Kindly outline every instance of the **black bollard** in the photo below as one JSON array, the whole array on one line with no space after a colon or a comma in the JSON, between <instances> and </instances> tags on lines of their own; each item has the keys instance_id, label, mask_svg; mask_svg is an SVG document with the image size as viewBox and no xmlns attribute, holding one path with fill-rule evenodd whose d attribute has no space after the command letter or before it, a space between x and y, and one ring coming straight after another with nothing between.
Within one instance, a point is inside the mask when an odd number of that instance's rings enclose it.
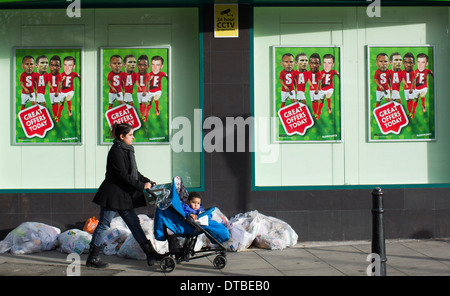
<instances>
[{"instance_id":1,"label":"black bollard","mask_svg":"<svg viewBox=\"0 0 450 296\"><path fill-rule=\"evenodd\" d=\"M383 215L384 211L383 206L383 199L382 201L383 193L380 187L375 187L372 192L372 253L378 254L380 257L380 276L386 276L386 260L387 262L385 247L385 239L384 232Z\"/></svg>"}]
</instances>

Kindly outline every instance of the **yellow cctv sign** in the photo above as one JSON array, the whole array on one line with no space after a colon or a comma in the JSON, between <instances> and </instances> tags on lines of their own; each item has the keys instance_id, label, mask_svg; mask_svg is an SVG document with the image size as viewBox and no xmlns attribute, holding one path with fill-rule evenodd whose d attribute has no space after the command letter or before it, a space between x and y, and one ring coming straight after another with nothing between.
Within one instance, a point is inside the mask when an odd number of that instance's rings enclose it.
<instances>
[{"instance_id":1,"label":"yellow cctv sign","mask_svg":"<svg viewBox=\"0 0 450 296\"><path fill-rule=\"evenodd\" d=\"M215 27L214 37L219 38L227 38L238 37L238 4L215 4L214 7L215 7L214 11Z\"/></svg>"}]
</instances>

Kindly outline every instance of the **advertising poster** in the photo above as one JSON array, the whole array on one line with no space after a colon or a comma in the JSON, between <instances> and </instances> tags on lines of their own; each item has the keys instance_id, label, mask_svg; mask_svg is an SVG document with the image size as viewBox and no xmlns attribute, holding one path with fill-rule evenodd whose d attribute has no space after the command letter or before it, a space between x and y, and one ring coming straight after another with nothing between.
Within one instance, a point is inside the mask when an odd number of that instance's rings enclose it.
<instances>
[{"instance_id":1,"label":"advertising poster","mask_svg":"<svg viewBox=\"0 0 450 296\"><path fill-rule=\"evenodd\" d=\"M102 143L110 143L114 141L110 134L111 126L115 123L128 122L134 127L135 144L146 144L169 143L170 97L169 77L170 73L170 56L169 47L154 47L136 48L102 48L100 52L101 70L101 125Z\"/></svg>"},{"instance_id":2,"label":"advertising poster","mask_svg":"<svg viewBox=\"0 0 450 296\"><path fill-rule=\"evenodd\" d=\"M312 142L341 141L341 88L340 61L340 47L315 47L293 46L273 46L273 83L274 87L273 102L274 111L272 117L278 118L274 128L274 142Z\"/></svg>"},{"instance_id":3,"label":"advertising poster","mask_svg":"<svg viewBox=\"0 0 450 296\"><path fill-rule=\"evenodd\" d=\"M434 57L434 46L421 45L419 46L367 46L368 70L369 141L428 141L436 139L435 112L436 100L435 96Z\"/></svg>"},{"instance_id":4,"label":"advertising poster","mask_svg":"<svg viewBox=\"0 0 450 296\"><path fill-rule=\"evenodd\" d=\"M14 119L14 144L82 144L81 126L82 118L81 110L82 66L82 48L54 48L28 47L26 48L14 48Z\"/></svg>"}]
</instances>

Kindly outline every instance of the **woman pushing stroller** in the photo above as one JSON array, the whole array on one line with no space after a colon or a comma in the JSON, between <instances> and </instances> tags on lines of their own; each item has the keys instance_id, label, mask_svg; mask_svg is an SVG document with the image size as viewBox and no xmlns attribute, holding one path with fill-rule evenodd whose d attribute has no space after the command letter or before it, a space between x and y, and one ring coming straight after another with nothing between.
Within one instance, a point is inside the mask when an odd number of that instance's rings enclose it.
<instances>
[{"instance_id":1,"label":"woman pushing stroller","mask_svg":"<svg viewBox=\"0 0 450 296\"><path fill-rule=\"evenodd\" d=\"M137 168L135 157L134 148L131 143L134 140L133 129L131 125L126 123L121 123L112 125L111 133L114 138L113 145L109 151L107 161L105 179L100 186L93 200L93 202L100 206L99 222L93 234L88 256L86 266L90 267L103 268L108 265L101 261L99 255L104 236L110 225L111 221L117 212L122 217L136 240L146 255L148 266L153 265L156 260L159 260L164 256L157 253L154 249L151 243L147 238L140 224L135 208L146 206L147 202L143 192L146 189L150 189L155 183L140 173Z\"/></svg>"}]
</instances>

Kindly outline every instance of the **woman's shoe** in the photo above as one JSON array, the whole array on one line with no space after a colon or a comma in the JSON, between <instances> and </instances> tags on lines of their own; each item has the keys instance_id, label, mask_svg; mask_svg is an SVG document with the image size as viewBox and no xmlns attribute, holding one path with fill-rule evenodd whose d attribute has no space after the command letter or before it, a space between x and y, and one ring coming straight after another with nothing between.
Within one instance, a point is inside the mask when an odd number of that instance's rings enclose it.
<instances>
[{"instance_id":1,"label":"woman's shoe","mask_svg":"<svg viewBox=\"0 0 450 296\"><path fill-rule=\"evenodd\" d=\"M108 266L108 264L107 263L103 263L100 258L99 255L101 249L93 244L90 245L89 254L86 263L86 265L87 267L104 268Z\"/></svg>"},{"instance_id":2,"label":"woman's shoe","mask_svg":"<svg viewBox=\"0 0 450 296\"><path fill-rule=\"evenodd\" d=\"M147 260L148 266L152 266L155 262L160 260L165 256L156 252L153 247L150 241L146 241L146 242L140 244L140 246L146 255L147 256Z\"/></svg>"}]
</instances>

